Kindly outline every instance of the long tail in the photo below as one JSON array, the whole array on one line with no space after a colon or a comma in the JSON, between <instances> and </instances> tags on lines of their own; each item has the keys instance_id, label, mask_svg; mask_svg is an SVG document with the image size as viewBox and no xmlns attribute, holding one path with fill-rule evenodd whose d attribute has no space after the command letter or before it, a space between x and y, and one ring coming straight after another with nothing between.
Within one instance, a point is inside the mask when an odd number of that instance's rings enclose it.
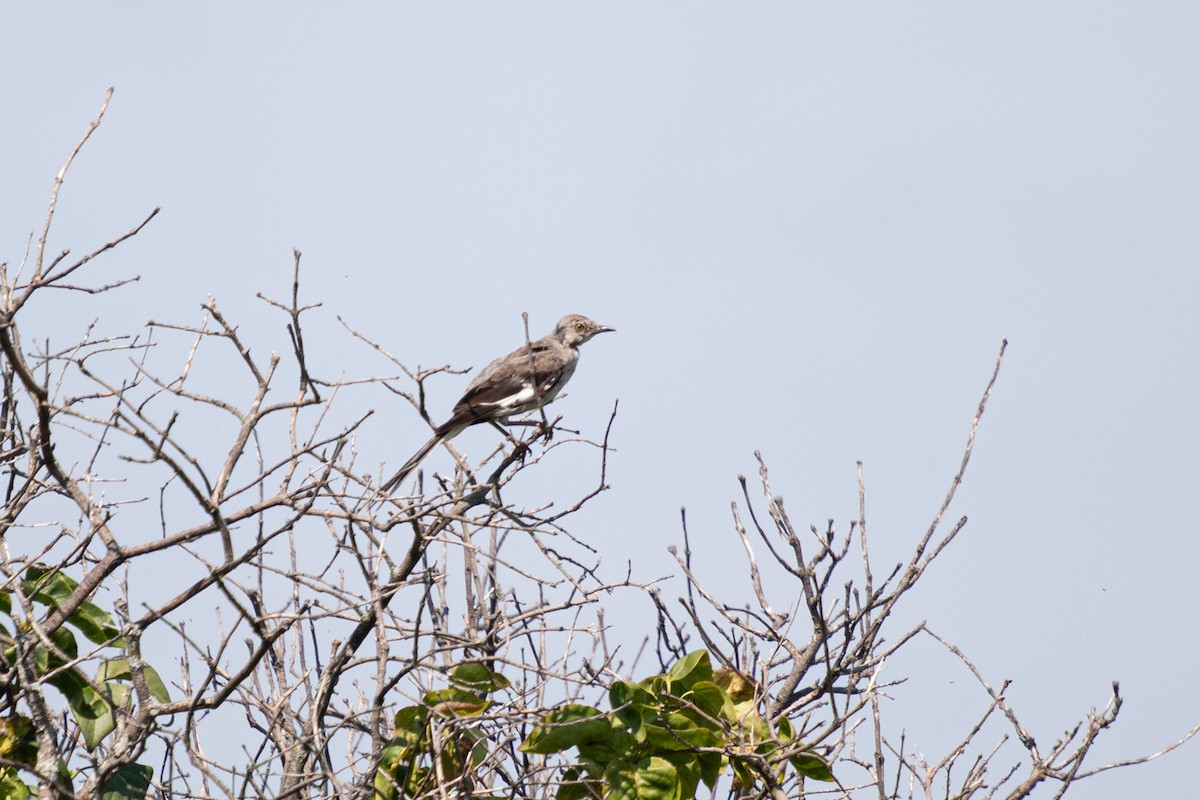
<instances>
[{"instance_id":1,"label":"long tail","mask_svg":"<svg viewBox=\"0 0 1200 800\"><path fill-rule=\"evenodd\" d=\"M409 475L439 443L448 438L444 433L437 433L427 442L385 483L381 487L382 493L390 495Z\"/></svg>"},{"instance_id":2,"label":"long tail","mask_svg":"<svg viewBox=\"0 0 1200 800\"><path fill-rule=\"evenodd\" d=\"M452 419L437 428L432 438L427 442L386 482L381 487L382 493L390 495L411 473L437 445L456 436L472 423L464 424L454 424L458 420Z\"/></svg>"}]
</instances>

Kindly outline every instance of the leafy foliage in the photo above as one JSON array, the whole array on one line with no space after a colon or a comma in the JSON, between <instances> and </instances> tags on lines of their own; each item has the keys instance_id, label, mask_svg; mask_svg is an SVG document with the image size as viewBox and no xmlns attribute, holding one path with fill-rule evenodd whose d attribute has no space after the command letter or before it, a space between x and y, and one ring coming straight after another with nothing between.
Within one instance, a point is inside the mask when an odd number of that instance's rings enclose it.
<instances>
[{"instance_id":1,"label":"leafy foliage","mask_svg":"<svg viewBox=\"0 0 1200 800\"><path fill-rule=\"evenodd\" d=\"M0 642L6 677L3 693L9 698L10 715L0 720L0 796L18 798L35 795L37 790L21 781L20 771L36 771L38 754L33 718L16 710L10 699L23 693L21 658L30 666L35 682L49 684L63 694L87 751L95 751L116 726L118 713L133 706L132 671L124 651L128 646L110 614L90 601L82 601L64 620L103 651L120 653L101 660L94 676L88 676L80 666L79 640L66 626L44 632L43 621L29 620L19 604L14 606L13 591L0 591L0 613L9 620L0 623ZM37 564L27 568L20 582L20 592L31 608L45 607L48 617L62 608L79 584L64 573ZM137 764L124 764L112 772L103 786L103 798L144 798L154 770ZM142 672L149 694L163 704L170 700L166 686L153 668L144 664ZM65 763L59 761L58 783L69 786L72 779Z\"/></svg>"},{"instance_id":2,"label":"leafy foliage","mask_svg":"<svg viewBox=\"0 0 1200 800\"><path fill-rule=\"evenodd\" d=\"M462 722L479 716L493 704L486 695L508 688L509 683L503 676L478 663L466 663L456 666L450 673L451 687L427 693L419 704L402 708L395 714L393 738L383 750L375 779L375 800L397 800L436 793L435 789L459 784L459 791L465 792L471 770L482 762L488 751L486 736L480 728Z\"/></svg>"},{"instance_id":3,"label":"leafy foliage","mask_svg":"<svg viewBox=\"0 0 1200 800\"><path fill-rule=\"evenodd\" d=\"M644 798L648 800L672 800L695 797L701 782L711 789L727 769L732 771L735 787L750 788L765 782L780 782L787 763L801 776L824 781L834 780L828 762L797 741L792 724L782 717L773 729L758 711L760 696L752 679L732 669L713 670L708 652L699 649L676 661L665 674L655 675L636 683L614 681L609 690L610 713L579 704L565 705L548 713L520 747L524 753L549 755L575 747L580 761L565 769L558 800L578 800L582 798Z\"/></svg>"}]
</instances>

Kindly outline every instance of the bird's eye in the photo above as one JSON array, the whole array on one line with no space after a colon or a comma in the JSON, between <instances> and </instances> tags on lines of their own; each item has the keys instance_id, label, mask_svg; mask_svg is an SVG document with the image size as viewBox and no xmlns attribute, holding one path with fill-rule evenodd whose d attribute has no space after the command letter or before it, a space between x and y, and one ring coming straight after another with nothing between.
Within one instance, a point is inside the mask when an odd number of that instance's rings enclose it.
<instances>
[{"instance_id":1,"label":"bird's eye","mask_svg":"<svg viewBox=\"0 0 1200 800\"><path fill-rule=\"evenodd\" d=\"M585 328L585 325L581 322L576 322L574 327L578 332L582 332Z\"/></svg>"}]
</instances>

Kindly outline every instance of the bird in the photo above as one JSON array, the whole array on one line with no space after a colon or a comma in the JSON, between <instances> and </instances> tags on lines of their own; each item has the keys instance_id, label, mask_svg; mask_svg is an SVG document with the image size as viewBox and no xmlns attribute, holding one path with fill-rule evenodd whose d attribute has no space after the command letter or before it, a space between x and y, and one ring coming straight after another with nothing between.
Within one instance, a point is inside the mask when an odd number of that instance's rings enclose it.
<instances>
[{"instance_id":1,"label":"bird","mask_svg":"<svg viewBox=\"0 0 1200 800\"><path fill-rule=\"evenodd\" d=\"M469 384L447 420L436 428L433 435L380 489L389 495L423 460L439 444L453 438L470 426L486 422L506 422L510 417L545 406L554 400L574 373L579 357L579 347L598 334L616 330L578 314L568 314L558 321L552 334L529 343L490 363Z\"/></svg>"}]
</instances>

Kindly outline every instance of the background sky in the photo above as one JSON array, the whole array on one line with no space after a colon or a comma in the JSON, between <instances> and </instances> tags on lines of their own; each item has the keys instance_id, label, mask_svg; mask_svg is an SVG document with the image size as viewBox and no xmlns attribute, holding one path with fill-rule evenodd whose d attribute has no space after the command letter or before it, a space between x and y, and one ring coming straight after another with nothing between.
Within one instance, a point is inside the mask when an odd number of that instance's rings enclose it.
<instances>
[{"instance_id":1,"label":"background sky","mask_svg":"<svg viewBox=\"0 0 1200 800\"><path fill-rule=\"evenodd\" d=\"M521 343L523 310L536 337L573 311L619 329L586 345L580 367L556 413L595 438L619 398L607 492L574 525L614 569L630 558L643 578L676 572L665 548L679 542L679 508L686 505L700 573L732 594L744 591L728 509L759 448L796 522L844 525L857 516L855 460L863 460L877 564L903 559L946 492L1002 338L1010 344L953 516L971 522L901 612L961 646L995 685L1011 677L1010 699L1039 742L1050 743L1121 682L1127 706L1094 753L1094 764L1155 751L1200 721L1199 484L1200 480L1200 6L1180 1L873 4L587 3L457 4L7 4L0 12L0 259L16 265L42 220L54 175L113 85L109 115L68 178L50 248L84 252L128 229L158 205L163 213L95 273L97 280L141 274L141 282L105 299L65 297L41 310L49 333L73 342L93 316L118 330L154 318L196 322L209 294L253 337L281 343L281 324L254 295L287 296L294 247L303 251L302 295L323 305L308 333L313 358L329 373L383 374L389 366L340 332L337 314L414 366L479 367ZM966 672L938 648L920 643L891 669L912 678L894 700L914 747L935 756L970 725L985 699ZM1153 763L1087 781L1071 797L1194 797L1198 744ZM398 466L427 437L427 428L393 398L361 444L368 458ZM447 377L430 385L434 415L447 412L468 378ZM595 480L591 461L576 476L556 476L568 498ZM495 433L475 430L460 438L466 453L486 454Z\"/></svg>"}]
</instances>

